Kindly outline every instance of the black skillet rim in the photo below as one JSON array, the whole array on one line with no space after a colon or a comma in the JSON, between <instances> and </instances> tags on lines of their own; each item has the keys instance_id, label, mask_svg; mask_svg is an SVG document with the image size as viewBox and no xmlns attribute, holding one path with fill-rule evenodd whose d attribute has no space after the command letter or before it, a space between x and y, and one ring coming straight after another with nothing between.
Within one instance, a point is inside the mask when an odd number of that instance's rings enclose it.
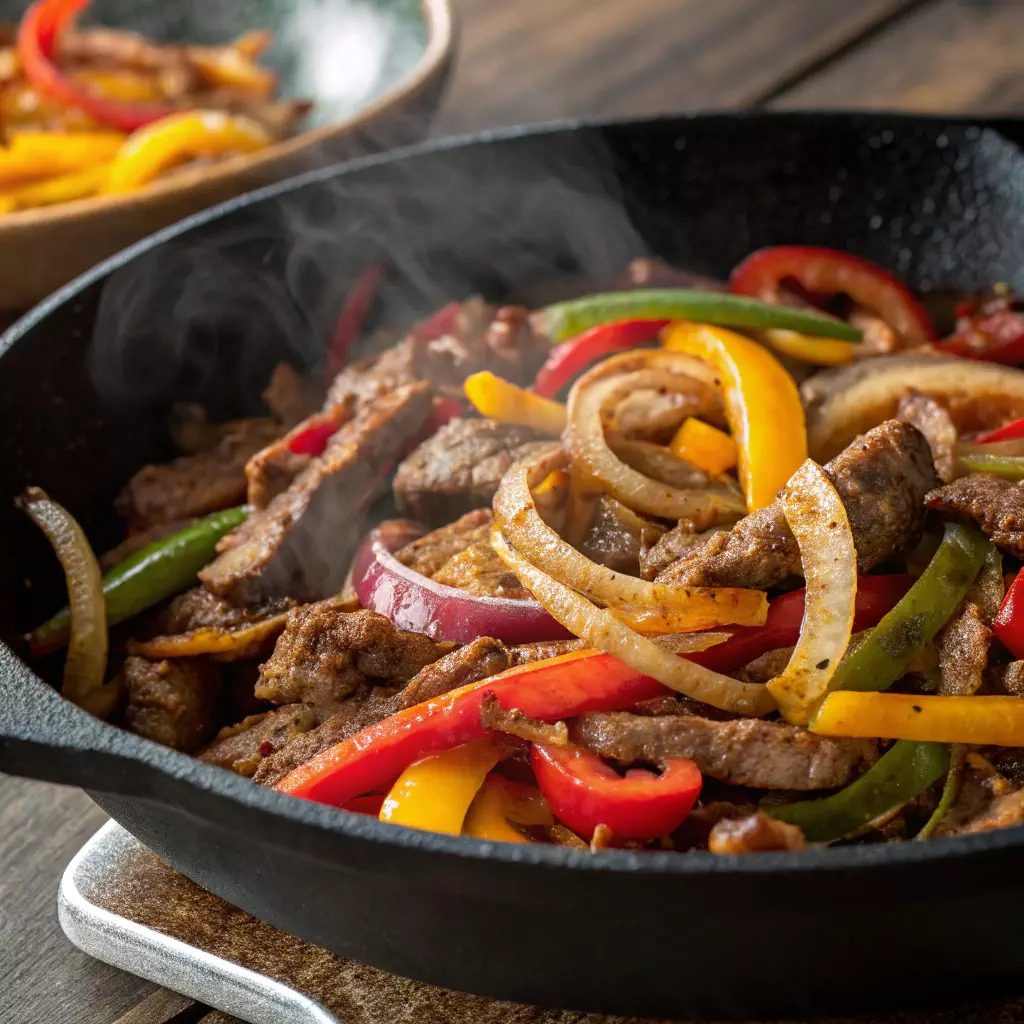
<instances>
[{"instance_id":1,"label":"black skillet rim","mask_svg":"<svg viewBox=\"0 0 1024 1024\"><path fill-rule=\"evenodd\" d=\"M345 814L330 806L292 798L95 719L91 721L115 742L106 751L144 762L168 777L296 824L347 837L444 856L530 866L536 869L571 869L614 874L766 874L863 870L970 857L1024 846L1024 826L921 843L911 840L896 843L811 849L798 853L764 853L755 857L706 853L605 851L599 856L571 848L540 844L504 844L397 827L363 815ZM560 120L534 125L522 125L427 141L309 171L236 197L190 216L123 249L65 285L20 318L0 336L0 357L57 309L106 276L163 243L232 212L338 176L388 165L412 157L535 135L555 135L568 131L698 122L774 121L784 125L838 120L887 127L925 125L998 130L1001 125L1022 125L1024 118L949 116L865 110L807 111L690 112L642 118ZM0 641L0 668L57 694L5 644ZM67 704L68 715L88 714ZM95 743L84 749L99 750Z\"/></svg>"}]
</instances>

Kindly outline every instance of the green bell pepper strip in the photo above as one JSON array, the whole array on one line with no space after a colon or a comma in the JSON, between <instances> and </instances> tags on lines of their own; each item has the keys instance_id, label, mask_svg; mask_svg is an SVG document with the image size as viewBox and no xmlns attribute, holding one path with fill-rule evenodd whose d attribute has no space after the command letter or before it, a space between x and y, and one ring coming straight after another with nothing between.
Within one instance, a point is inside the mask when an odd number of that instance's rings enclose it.
<instances>
[{"instance_id":1,"label":"green bell pepper strip","mask_svg":"<svg viewBox=\"0 0 1024 1024\"><path fill-rule=\"evenodd\" d=\"M895 812L925 791L948 770L950 758L949 746L944 743L901 741L895 743L871 768L855 781L829 797L773 807L764 809L770 816L800 827L808 841L818 843L831 843L850 836L870 826L874 822Z\"/></svg>"},{"instance_id":2,"label":"green bell pepper strip","mask_svg":"<svg viewBox=\"0 0 1024 1024\"><path fill-rule=\"evenodd\" d=\"M962 466L974 472L988 473L1011 480L1024 480L1024 457L1006 456L984 453L961 455L959 460Z\"/></svg>"},{"instance_id":3,"label":"green bell pepper strip","mask_svg":"<svg viewBox=\"0 0 1024 1024\"><path fill-rule=\"evenodd\" d=\"M767 303L748 297L716 292L679 289L649 289L599 294L553 304L535 314L534 324L554 342L560 342L601 324L629 320L686 320L726 327L790 330L808 335L859 342L862 338L860 330L846 322L815 312Z\"/></svg>"},{"instance_id":4,"label":"green bell pepper strip","mask_svg":"<svg viewBox=\"0 0 1024 1024\"><path fill-rule=\"evenodd\" d=\"M841 662L831 682L829 690L883 691L888 689L906 670L914 655L933 639L967 594L991 548L990 542L975 528L955 523L946 523L942 542L924 572L892 610L885 615L862 644Z\"/></svg>"},{"instance_id":5,"label":"green bell pepper strip","mask_svg":"<svg viewBox=\"0 0 1024 1024\"><path fill-rule=\"evenodd\" d=\"M930 839L949 811L960 790L964 773L966 748L963 744L953 744L951 748L949 767L939 802L929 819L917 835L916 840L925 840Z\"/></svg>"},{"instance_id":6,"label":"green bell pepper strip","mask_svg":"<svg viewBox=\"0 0 1024 1024\"><path fill-rule=\"evenodd\" d=\"M249 513L248 507L242 506L213 513L179 532L144 547L111 569L103 576L102 585L106 604L108 626L127 620L164 599L185 590L194 583L198 572L214 558L217 541L245 521ZM37 656L57 649L67 643L69 628L69 612L66 607L27 636L32 655Z\"/></svg>"}]
</instances>

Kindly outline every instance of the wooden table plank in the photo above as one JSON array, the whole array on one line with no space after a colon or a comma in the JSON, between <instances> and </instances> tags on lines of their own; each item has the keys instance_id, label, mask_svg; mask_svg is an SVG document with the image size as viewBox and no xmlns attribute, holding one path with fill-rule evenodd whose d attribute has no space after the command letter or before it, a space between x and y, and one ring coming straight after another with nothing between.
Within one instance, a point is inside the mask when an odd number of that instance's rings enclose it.
<instances>
[{"instance_id":1,"label":"wooden table plank","mask_svg":"<svg viewBox=\"0 0 1024 1024\"><path fill-rule=\"evenodd\" d=\"M913 0L787 0L783 5L755 0L650 0L628 3L623 0L551 0L503 3L492 0L454 0L462 31L460 54L449 93L435 126L435 133L465 131L480 127L581 116L630 116L686 109L748 105L913 4Z\"/></svg>"},{"instance_id":2,"label":"wooden table plank","mask_svg":"<svg viewBox=\"0 0 1024 1024\"><path fill-rule=\"evenodd\" d=\"M1020 0L943 0L907 14L876 38L850 52L773 101L772 106L789 107L843 108L852 106L937 112L966 111L977 113L1024 113L1024 2Z\"/></svg>"},{"instance_id":3,"label":"wooden table plank","mask_svg":"<svg viewBox=\"0 0 1024 1024\"><path fill-rule=\"evenodd\" d=\"M110 1024L153 992L156 986L98 962L73 948L63 935L56 916L56 893L64 868L83 843L103 824L107 817L80 791L0 776L0 930L0 1021L7 1024Z\"/></svg>"}]
</instances>

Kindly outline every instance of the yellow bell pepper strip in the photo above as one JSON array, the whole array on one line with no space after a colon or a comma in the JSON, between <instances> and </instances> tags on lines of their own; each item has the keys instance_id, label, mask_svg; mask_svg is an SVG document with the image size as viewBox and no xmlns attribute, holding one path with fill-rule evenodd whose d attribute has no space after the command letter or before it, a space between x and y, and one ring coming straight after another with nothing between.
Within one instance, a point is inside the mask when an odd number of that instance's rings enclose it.
<instances>
[{"instance_id":1,"label":"yellow bell pepper strip","mask_svg":"<svg viewBox=\"0 0 1024 1024\"><path fill-rule=\"evenodd\" d=\"M521 388L487 370L470 375L464 382L465 395L481 415L503 422L532 427L542 433L555 437L560 436L566 425L566 409L564 405Z\"/></svg>"},{"instance_id":2,"label":"yellow bell pepper strip","mask_svg":"<svg viewBox=\"0 0 1024 1024\"><path fill-rule=\"evenodd\" d=\"M716 476L720 475L737 465L738 453L735 441L726 433L694 417L688 417L677 431L670 442L669 447L673 454L691 463L707 473Z\"/></svg>"},{"instance_id":3,"label":"yellow bell pepper strip","mask_svg":"<svg viewBox=\"0 0 1024 1024\"><path fill-rule=\"evenodd\" d=\"M860 348L857 344L832 338L816 337L788 330L768 329L756 333L757 337L778 353L809 363L822 366L841 365L851 362L857 357Z\"/></svg>"},{"instance_id":4,"label":"yellow bell pepper strip","mask_svg":"<svg viewBox=\"0 0 1024 1024\"><path fill-rule=\"evenodd\" d=\"M511 748L506 738L486 737L427 757L410 765L393 785L381 807L379 820L430 831L457 835L461 832L466 815L489 772L501 761L508 757Z\"/></svg>"},{"instance_id":5,"label":"yellow bell pepper strip","mask_svg":"<svg viewBox=\"0 0 1024 1024\"><path fill-rule=\"evenodd\" d=\"M91 92L106 99L134 103L156 102L164 99L165 95L156 77L151 74L144 74L137 71L121 68L88 67L76 71L67 76L74 82L84 86Z\"/></svg>"},{"instance_id":6,"label":"yellow bell pepper strip","mask_svg":"<svg viewBox=\"0 0 1024 1024\"><path fill-rule=\"evenodd\" d=\"M492 772L485 780L467 812L463 826L463 834L484 840L526 843L532 841L515 825L547 827L555 825L555 819L544 797L538 788L517 783Z\"/></svg>"},{"instance_id":7,"label":"yellow bell pepper strip","mask_svg":"<svg viewBox=\"0 0 1024 1024\"><path fill-rule=\"evenodd\" d=\"M710 363L721 375L727 419L738 450L739 477L750 513L771 504L779 491L807 458L807 442L803 406L794 380L773 355L756 342L726 329L688 323L677 323L667 327L662 337L664 348L698 357Z\"/></svg>"},{"instance_id":8,"label":"yellow bell pepper strip","mask_svg":"<svg viewBox=\"0 0 1024 1024\"><path fill-rule=\"evenodd\" d=\"M866 772L852 783L829 797L766 808L765 812L778 819L800 827L808 841L818 843L834 842L862 831L880 819L884 819L924 792L948 770L949 749L945 744L901 742L895 744ZM980 698L949 698L964 701Z\"/></svg>"},{"instance_id":9,"label":"yellow bell pepper strip","mask_svg":"<svg viewBox=\"0 0 1024 1024\"><path fill-rule=\"evenodd\" d=\"M68 134L23 131L11 133L8 148L0 148L0 187L18 185L38 179L67 174L107 163L116 155L123 143L125 136L114 132L87 132Z\"/></svg>"},{"instance_id":10,"label":"yellow bell pepper strip","mask_svg":"<svg viewBox=\"0 0 1024 1024\"><path fill-rule=\"evenodd\" d=\"M811 724L812 731L828 736L880 738L1000 746L1024 746L1024 699L1015 696L987 695L970 697L843 691L830 694L822 704Z\"/></svg>"},{"instance_id":11,"label":"yellow bell pepper strip","mask_svg":"<svg viewBox=\"0 0 1024 1024\"><path fill-rule=\"evenodd\" d=\"M586 296L551 305L535 314L533 320L535 328L555 342L561 342L600 324L636 320L679 320L741 328L775 328L799 331L809 335L859 341L862 335L859 329L840 320L812 311L768 303L744 296L720 292L668 288L664 289L641 289Z\"/></svg>"},{"instance_id":12,"label":"yellow bell pepper strip","mask_svg":"<svg viewBox=\"0 0 1024 1024\"><path fill-rule=\"evenodd\" d=\"M950 763L940 799L934 811L915 838L916 840L923 841L931 838L948 813L960 791L966 763L966 746L959 744L953 744L950 753Z\"/></svg>"},{"instance_id":13,"label":"yellow bell pepper strip","mask_svg":"<svg viewBox=\"0 0 1024 1024\"><path fill-rule=\"evenodd\" d=\"M933 639L966 595L992 546L976 528L954 523L946 523L942 542L925 570L895 607L884 616L865 641L842 661L831 681L830 690L880 691L888 689L906 670L913 656Z\"/></svg>"},{"instance_id":14,"label":"yellow bell pepper strip","mask_svg":"<svg viewBox=\"0 0 1024 1024\"><path fill-rule=\"evenodd\" d=\"M91 197L101 192L108 178L110 164L105 164L27 184L15 189L0 193L0 209L11 212L53 205Z\"/></svg>"},{"instance_id":15,"label":"yellow bell pepper strip","mask_svg":"<svg viewBox=\"0 0 1024 1024\"><path fill-rule=\"evenodd\" d=\"M111 166L107 192L118 194L134 190L150 183L171 167L191 158L202 156L222 156L233 153L248 153L265 147L273 141L266 130L249 118L228 115L218 111L188 111L167 116L133 133L124 144Z\"/></svg>"}]
</instances>

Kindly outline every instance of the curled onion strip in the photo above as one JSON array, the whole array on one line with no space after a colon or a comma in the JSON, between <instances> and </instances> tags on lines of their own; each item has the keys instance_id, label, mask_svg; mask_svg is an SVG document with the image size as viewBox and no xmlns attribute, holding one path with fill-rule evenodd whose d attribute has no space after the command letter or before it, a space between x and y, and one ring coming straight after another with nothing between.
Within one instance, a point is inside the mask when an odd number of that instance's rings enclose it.
<instances>
[{"instance_id":1,"label":"curled onion strip","mask_svg":"<svg viewBox=\"0 0 1024 1024\"><path fill-rule=\"evenodd\" d=\"M98 716L105 717L113 712L117 699L117 688L104 686L108 649L106 607L102 587L102 575L98 562L80 525L64 507L53 501L40 488L29 488L17 503L43 532L59 560L65 575L70 613L70 636L61 692L69 700Z\"/></svg>"},{"instance_id":2,"label":"curled onion strip","mask_svg":"<svg viewBox=\"0 0 1024 1024\"><path fill-rule=\"evenodd\" d=\"M820 465L808 459L795 473L779 496L780 506L799 546L806 585L805 610L797 644L784 671L767 685L788 722L806 725L825 692L849 644L854 620L857 583L857 558L851 529L843 502Z\"/></svg>"},{"instance_id":3,"label":"curled onion strip","mask_svg":"<svg viewBox=\"0 0 1024 1024\"><path fill-rule=\"evenodd\" d=\"M671 653L618 620L609 612L595 606L584 597L545 573L511 548L502 533L502 524L497 520L490 541L498 555L555 619L589 646L605 651L635 670L656 679L665 686L723 710L750 716L762 716L775 708L775 700L764 686L742 682L722 675Z\"/></svg>"},{"instance_id":4,"label":"curled onion strip","mask_svg":"<svg viewBox=\"0 0 1024 1024\"><path fill-rule=\"evenodd\" d=\"M724 517L742 515L746 506L736 491L723 484L714 483L702 488L688 489L677 488L643 475L625 463L613 452L604 435L603 415L607 408L636 390L643 388L666 388L672 390L685 390L699 385L692 377L664 368L654 368L610 377L586 375L572 389L569 399L569 437L573 458L585 466L600 485L629 508L662 518L690 518L698 530L708 528Z\"/></svg>"},{"instance_id":5,"label":"curled onion strip","mask_svg":"<svg viewBox=\"0 0 1024 1024\"><path fill-rule=\"evenodd\" d=\"M616 618L636 628L639 623L649 620L665 625L659 632L685 632L702 630L724 625L763 625L768 607L765 592L735 588L688 588L650 582L599 565L562 539L540 516L530 488L566 464L565 452L556 451L514 466L504 476L493 501L495 516L502 522L504 534L517 551L546 573L591 599L613 608Z\"/></svg>"}]
</instances>

